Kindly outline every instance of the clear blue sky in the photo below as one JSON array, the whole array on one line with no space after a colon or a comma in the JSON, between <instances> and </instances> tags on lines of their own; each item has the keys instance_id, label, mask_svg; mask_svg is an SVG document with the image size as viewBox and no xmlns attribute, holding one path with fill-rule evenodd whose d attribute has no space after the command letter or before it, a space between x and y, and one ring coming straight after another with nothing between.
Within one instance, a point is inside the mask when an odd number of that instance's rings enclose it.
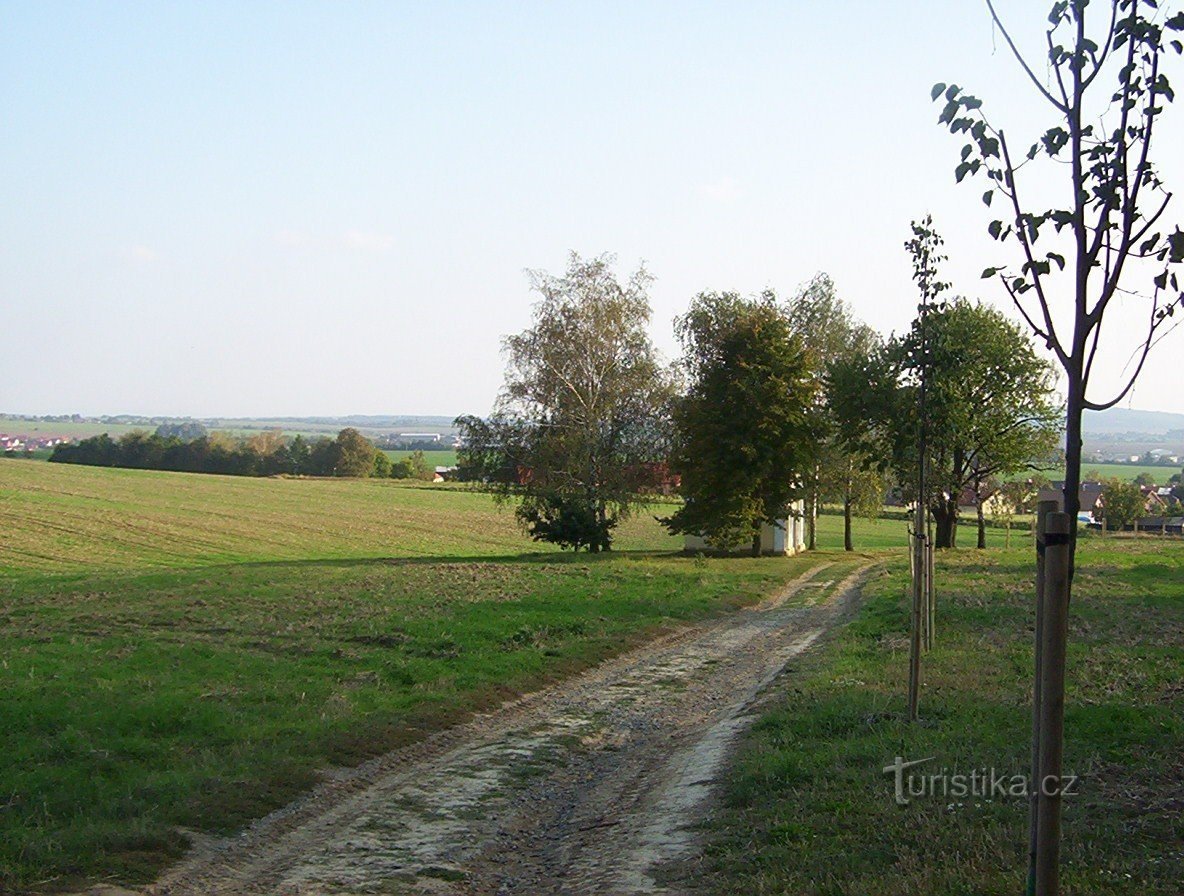
<instances>
[{"instance_id":1,"label":"clear blue sky","mask_svg":"<svg viewBox=\"0 0 1184 896\"><path fill-rule=\"evenodd\" d=\"M0 411L220 415L487 412L501 380L500 336L527 326L531 301L523 268L561 269L568 251L617 253L622 275L643 259L653 274L654 339L672 355L671 321L700 289L793 290L819 270L829 272L857 313L884 332L905 327L916 302L903 249L910 219L931 211L946 235L956 291L1003 303L997 287L977 279L982 268L1007 258L985 239L981 186L954 187L952 172L961 144L937 127L928 89L937 80L966 84L1024 141L1048 124L978 2L798 2L776 3L4 3L0 15ZM1184 412L1179 370L1184 330L1164 340L1130 406ZM1183 107L1162 134L1157 154L1168 182L1184 190ZM1041 39L1042 3L1013 0L1002 7L1019 32ZM1114 328L1107 372L1115 375L1130 354L1129 313Z\"/></svg>"}]
</instances>

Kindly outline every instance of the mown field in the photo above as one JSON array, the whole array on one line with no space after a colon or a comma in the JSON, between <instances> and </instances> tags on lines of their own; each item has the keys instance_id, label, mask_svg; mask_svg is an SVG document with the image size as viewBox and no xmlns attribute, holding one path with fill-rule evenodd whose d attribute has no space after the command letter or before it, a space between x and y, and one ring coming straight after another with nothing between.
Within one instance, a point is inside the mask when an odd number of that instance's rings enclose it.
<instances>
[{"instance_id":1,"label":"mown field","mask_svg":"<svg viewBox=\"0 0 1184 896\"><path fill-rule=\"evenodd\" d=\"M723 612L756 599L823 557L697 560L675 553L681 545L653 520L670 509L662 504L623 525L611 556L574 556L524 538L508 510L464 488L372 480L259 479L12 462L0 465L0 778L6 789L0 821L0 890L54 890L88 880L143 881L186 847L181 830L229 833L310 787L327 767L359 761L606 657L673 625ZM906 543L903 521L856 522L856 546L862 550L900 548ZM820 517L820 548L841 545L841 516ZM986 569L1000 553L962 555Z\"/></svg>"},{"instance_id":2,"label":"mown field","mask_svg":"<svg viewBox=\"0 0 1184 896\"><path fill-rule=\"evenodd\" d=\"M487 497L469 492L382 481L256 479L13 462L0 464L0 777L0 891L60 889L97 879L126 883L144 881L186 847L181 830L228 833L311 787L325 769L362 760L611 655L676 624L728 611L766 594L818 558L698 560L670 553L678 544L645 515L622 527L616 553L596 557L566 554L529 542Z\"/></svg>"},{"instance_id":3,"label":"mown field","mask_svg":"<svg viewBox=\"0 0 1184 896\"><path fill-rule=\"evenodd\" d=\"M893 775L882 772L898 755L909 761L934 757L914 770L919 775L993 768L1003 775L1027 774L1030 726L1031 596L1032 555L1025 551L962 551L939 558L937 644L924 659L921 724L909 725L903 717L907 672L906 564L896 560L868 586L864 611L821 652L803 661L785 681L786 695L753 727L728 786L728 804L712 825L712 845L696 874L710 892L882 896L1022 893L1027 863L1027 801L997 796L919 796L903 807L895 803ZM1184 541L1084 539L1071 616L1065 770L1081 776L1078 796L1065 799L1063 886L1067 895L1184 893Z\"/></svg>"}]
</instances>

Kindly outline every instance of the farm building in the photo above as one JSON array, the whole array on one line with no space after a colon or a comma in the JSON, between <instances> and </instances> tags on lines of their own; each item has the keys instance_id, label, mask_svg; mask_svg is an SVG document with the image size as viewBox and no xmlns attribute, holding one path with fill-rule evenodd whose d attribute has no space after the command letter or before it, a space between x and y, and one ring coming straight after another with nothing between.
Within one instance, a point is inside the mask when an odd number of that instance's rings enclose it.
<instances>
[{"instance_id":1,"label":"farm building","mask_svg":"<svg viewBox=\"0 0 1184 896\"><path fill-rule=\"evenodd\" d=\"M803 502L799 501L790 507L790 512L786 518L777 520L775 524L764 524L760 530L761 554L772 556L793 555L805 549L805 510ZM692 553L700 552L741 553L751 550L751 544L718 545L710 543L702 535L686 535L683 549Z\"/></svg>"}]
</instances>

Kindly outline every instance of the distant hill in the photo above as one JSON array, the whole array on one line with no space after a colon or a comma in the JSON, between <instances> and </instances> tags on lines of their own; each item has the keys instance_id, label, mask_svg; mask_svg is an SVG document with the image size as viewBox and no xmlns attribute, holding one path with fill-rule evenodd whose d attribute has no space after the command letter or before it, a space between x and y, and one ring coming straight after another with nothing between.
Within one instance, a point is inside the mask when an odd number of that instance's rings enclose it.
<instances>
[{"instance_id":1,"label":"distant hill","mask_svg":"<svg viewBox=\"0 0 1184 896\"><path fill-rule=\"evenodd\" d=\"M1083 433L1087 435L1109 435L1127 433L1154 434L1161 435L1174 430L1184 430L1184 414L1121 408L1112 408L1101 412L1086 411L1083 418Z\"/></svg>"}]
</instances>

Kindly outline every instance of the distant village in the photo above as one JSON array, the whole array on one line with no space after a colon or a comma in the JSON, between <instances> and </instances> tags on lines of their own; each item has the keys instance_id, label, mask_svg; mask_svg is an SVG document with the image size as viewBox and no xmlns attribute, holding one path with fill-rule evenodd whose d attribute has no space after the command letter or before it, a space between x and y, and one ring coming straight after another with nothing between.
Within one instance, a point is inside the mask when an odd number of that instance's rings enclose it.
<instances>
[{"instance_id":1,"label":"distant village","mask_svg":"<svg viewBox=\"0 0 1184 896\"><path fill-rule=\"evenodd\" d=\"M38 436L0 434L0 449L6 453L29 452L40 450L50 450L60 444L65 444L71 442L71 438L64 436L52 436L36 435Z\"/></svg>"}]
</instances>

